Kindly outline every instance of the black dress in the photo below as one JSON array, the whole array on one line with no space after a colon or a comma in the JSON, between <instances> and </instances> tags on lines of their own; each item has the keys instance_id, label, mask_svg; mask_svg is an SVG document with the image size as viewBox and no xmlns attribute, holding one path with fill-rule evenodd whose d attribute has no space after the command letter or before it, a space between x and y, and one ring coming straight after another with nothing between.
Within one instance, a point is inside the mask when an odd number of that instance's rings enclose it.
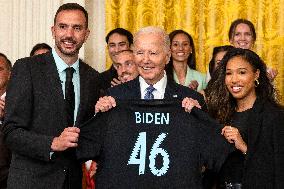
<instances>
[{"instance_id":1,"label":"black dress","mask_svg":"<svg viewBox=\"0 0 284 189\"><path fill-rule=\"evenodd\" d=\"M231 152L219 172L217 182L218 182L217 186L219 186L216 188L225 188L225 183L229 184L229 183L233 184L237 183L241 183L243 175L243 171L245 159L245 155L240 151L236 149L235 151ZM231 125L239 130L244 141L247 143L247 121L251 112L251 108L247 110L242 112L235 112L233 116L232 123Z\"/></svg>"}]
</instances>

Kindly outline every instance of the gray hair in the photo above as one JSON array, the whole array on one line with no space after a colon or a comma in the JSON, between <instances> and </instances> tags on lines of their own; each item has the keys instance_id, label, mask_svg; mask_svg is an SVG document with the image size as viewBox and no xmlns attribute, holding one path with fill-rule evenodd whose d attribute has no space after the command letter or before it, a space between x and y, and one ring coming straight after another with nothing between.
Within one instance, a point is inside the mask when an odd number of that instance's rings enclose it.
<instances>
[{"instance_id":1,"label":"gray hair","mask_svg":"<svg viewBox=\"0 0 284 189\"><path fill-rule=\"evenodd\" d=\"M139 35L146 34L156 34L162 37L164 45L164 47L165 51L169 51L170 49L170 39L168 35L165 31L165 30L159 27L153 26L149 26L142 28L137 32L135 33L133 41L134 41L134 47L135 45L135 44Z\"/></svg>"}]
</instances>

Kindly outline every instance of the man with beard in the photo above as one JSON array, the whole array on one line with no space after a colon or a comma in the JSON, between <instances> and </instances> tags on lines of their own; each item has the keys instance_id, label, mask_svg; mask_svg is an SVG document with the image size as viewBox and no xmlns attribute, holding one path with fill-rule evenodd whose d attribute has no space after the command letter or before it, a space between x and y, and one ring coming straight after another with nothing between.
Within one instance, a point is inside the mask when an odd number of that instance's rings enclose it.
<instances>
[{"instance_id":1,"label":"man with beard","mask_svg":"<svg viewBox=\"0 0 284 189\"><path fill-rule=\"evenodd\" d=\"M91 118L94 114L93 110L99 94L99 85L98 72L93 69L78 58L79 49L87 39L89 35L88 22L88 13L83 7L75 3L68 3L60 6L56 13L54 20L54 25L51 29L53 37L55 40L55 46L52 52L32 57L24 58L16 61L12 71L10 82L7 89L5 116L3 131L5 141L12 151L12 158L10 170L8 178L8 188L19 189L25 188L80 189L82 186L82 174L81 165L76 159L75 150L80 132L80 130L77 126Z\"/></svg>"}]
</instances>

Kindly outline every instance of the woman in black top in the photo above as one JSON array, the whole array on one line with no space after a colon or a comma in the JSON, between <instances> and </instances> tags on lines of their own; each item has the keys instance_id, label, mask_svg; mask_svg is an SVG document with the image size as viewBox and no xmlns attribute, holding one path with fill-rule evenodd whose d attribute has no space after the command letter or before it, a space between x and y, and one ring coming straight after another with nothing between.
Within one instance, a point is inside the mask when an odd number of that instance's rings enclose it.
<instances>
[{"instance_id":1,"label":"woman in black top","mask_svg":"<svg viewBox=\"0 0 284 189\"><path fill-rule=\"evenodd\" d=\"M236 150L229 154L229 155L227 159L223 165L218 175L217 185L221 188L226 188L226 185L230 186L231 185L240 185L242 181L243 172L245 156L240 150ZM242 112L236 112L233 114L232 119L231 125L232 129L236 128L239 132L241 136L245 143L247 143L247 127L246 123L249 117L251 110L252 109L249 109Z\"/></svg>"},{"instance_id":2,"label":"woman in black top","mask_svg":"<svg viewBox=\"0 0 284 189\"><path fill-rule=\"evenodd\" d=\"M249 50L235 48L228 51L222 60L221 64L212 77L205 92L209 114L226 126L222 129L222 133L229 143L235 144L236 150L229 155L220 172L217 188L284 188L284 144L283 140L284 136L284 117L283 108L279 105L274 87L269 80L266 74L266 69L265 65L258 55Z\"/></svg>"}]
</instances>

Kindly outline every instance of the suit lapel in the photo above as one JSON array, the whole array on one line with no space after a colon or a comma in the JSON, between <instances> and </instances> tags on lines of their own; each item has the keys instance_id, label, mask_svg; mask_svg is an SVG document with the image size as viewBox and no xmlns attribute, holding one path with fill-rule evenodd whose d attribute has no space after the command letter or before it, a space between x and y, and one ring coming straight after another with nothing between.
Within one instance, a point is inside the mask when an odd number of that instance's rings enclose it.
<instances>
[{"instance_id":1,"label":"suit lapel","mask_svg":"<svg viewBox=\"0 0 284 189\"><path fill-rule=\"evenodd\" d=\"M251 157L251 154L254 154L254 152L258 143L259 139L259 134L262 127L262 117L264 116L261 116L263 107L263 103L262 103L257 99L254 106L249 119L248 122L248 144L248 155L247 162L250 161ZM247 163L246 166L249 166L249 163Z\"/></svg>"},{"instance_id":2,"label":"suit lapel","mask_svg":"<svg viewBox=\"0 0 284 189\"><path fill-rule=\"evenodd\" d=\"M62 120L62 125L65 127L67 124L65 109L64 95L63 94L62 87L58 72L56 66L55 61L51 53L48 53L46 56L46 65L44 66L44 70L42 70L42 73L46 75L45 76L47 84L48 90L49 88L51 92L47 95L49 95L52 97L54 104L58 107L59 111L58 111L60 115L57 117Z\"/></svg>"},{"instance_id":3,"label":"suit lapel","mask_svg":"<svg viewBox=\"0 0 284 189\"><path fill-rule=\"evenodd\" d=\"M178 94L178 89L177 84L173 83L172 81L168 80L167 83L164 96L164 99L171 99L180 97L178 96L179 92Z\"/></svg>"},{"instance_id":4,"label":"suit lapel","mask_svg":"<svg viewBox=\"0 0 284 189\"><path fill-rule=\"evenodd\" d=\"M129 82L128 88L129 94L126 94L130 96L130 99L141 99L141 93L140 86L139 77L136 77L135 79Z\"/></svg>"},{"instance_id":5,"label":"suit lapel","mask_svg":"<svg viewBox=\"0 0 284 189\"><path fill-rule=\"evenodd\" d=\"M88 102L88 78L86 68L81 60L80 59L79 66L80 84L80 101L77 114L76 121L75 125L78 125L78 123L81 123L80 120L82 113L83 115L85 110L84 107L84 102Z\"/></svg>"}]
</instances>

